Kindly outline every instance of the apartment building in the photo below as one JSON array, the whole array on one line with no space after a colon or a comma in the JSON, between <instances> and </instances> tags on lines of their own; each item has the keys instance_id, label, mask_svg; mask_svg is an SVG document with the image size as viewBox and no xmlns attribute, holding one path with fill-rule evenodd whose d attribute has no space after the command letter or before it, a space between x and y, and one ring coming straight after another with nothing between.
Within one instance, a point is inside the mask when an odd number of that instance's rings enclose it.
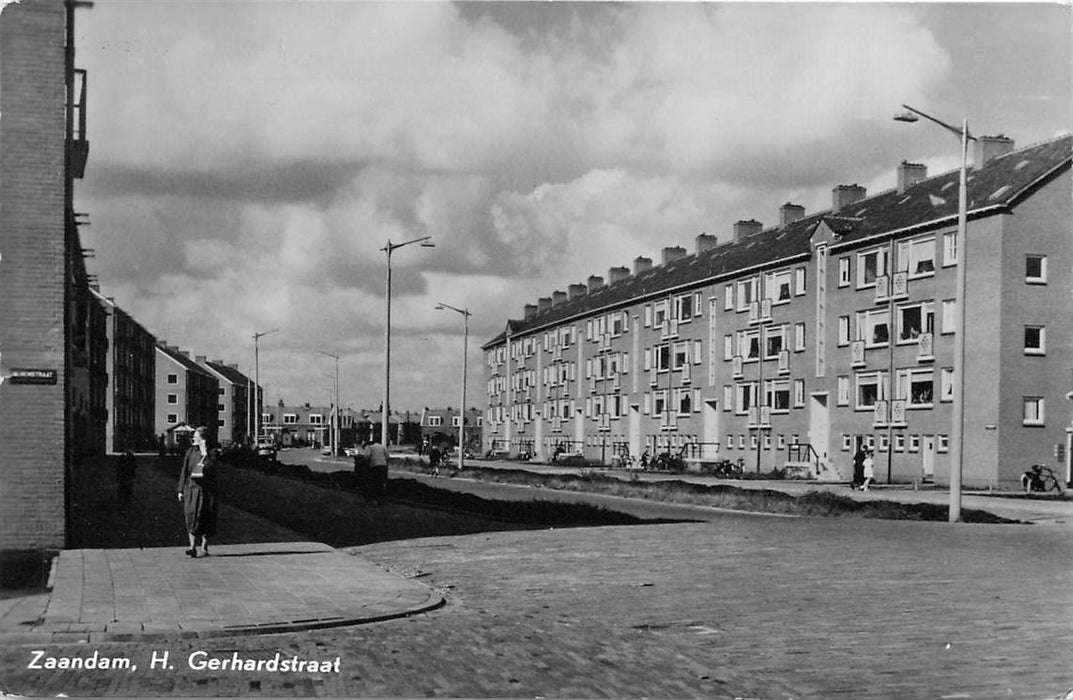
<instances>
[{"instance_id":1,"label":"apartment building","mask_svg":"<svg viewBox=\"0 0 1073 700\"><path fill-rule=\"evenodd\" d=\"M879 480L948 482L953 390L956 268L967 263L963 482L968 486L1013 485L1030 463L1054 464L1070 479L1070 375L1073 365L1071 152L1069 135L1018 150L1007 137L980 137L968 181L966 242L957 236L958 171L928 177L922 164L901 163L897 188L871 196L858 184L834 187L831 209L810 215L792 202L778 208L778 225L766 228L756 220L737 221L727 243L701 233L691 254L678 245L664 248L659 266L642 256L630 267L618 267L525 306L523 318L508 320L503 332L484 345L487 382L485 447L546 458L560 448L606 463L626 455L678 450L693 465L720 459L740 460L747 469L799 468L821 478L848 479L853 452L861 445L875 449Z\"/></svg>"},{"instance_id":2,"label":"apartment building","mask_svg":"<svg viewBox=\"0 0 1073 700\"><path fill-rule=\"evenodd\" d=\"M163 438L168 448L179 447L179 439L175 432L178 427L193 428L204 426L208 428L214 439L218 437L219 395L219 383L215 376L192 359L188 352L160 341L156 344L155 401L155 431L159 439Z\"/></svg>"},{"instance_id":3,"label":"apartment building","mask_svg":"<svg viewBox=\"0 0 1073 700\"><path fill-rule=\"evenodd\" d=\"M67 542L68 490L77 459L102 447L96 431L104 418L100 382L102 342L89 332L100 327L86 302L89 281L78 236L78 216L73 209L74 181L83 175L88 152L85 124L86 72L75 69L75 4L55 2L23 2L4 5L0 29L0 237L0 440L0 555L61 549Z\"/></svg>"},{"instance_id":4,"label":"apartment building","mask_svg":"<svg viewBox=\"0 0 1073 700\"><path fill-rule=\"evenodd\" d=\"M155 427L155 385L156 337L117 305L114 299L105 297L94 289L93 293L103 311L107 344L106 366L107 374L105 405L107 419L104 432L106 451L113 454L129 451L155 450L157 446Z\"/></svg>"},{"instance_id":5,"label":"apartment building","mask_svg":"<svg viewBox=\"0 0 1073 700\"><path fill-rule=\"evenodd\" d=\"M251 410L250 396L253 392L253 380L238 370L237 364L227 364L220 360L208 361L205 356L196 356L195 361L217 379L218 387L217 418L216 422L220 444L224 446L248 444L252 428L253 414Z\"/></svg>"}]
</instances>

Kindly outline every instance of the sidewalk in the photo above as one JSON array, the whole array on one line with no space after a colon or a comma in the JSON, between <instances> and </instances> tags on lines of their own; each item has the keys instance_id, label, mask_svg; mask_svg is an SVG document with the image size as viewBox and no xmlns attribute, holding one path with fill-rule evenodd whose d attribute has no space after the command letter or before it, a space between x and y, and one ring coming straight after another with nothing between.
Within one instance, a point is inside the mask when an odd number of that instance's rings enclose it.
<instances>
[{"instance_id":1,"label":"sidewalk","mask_svg":"<svg viewBox=\"0 0 1073 700\"><path fill-rule=\"evenodd\" d=\"M173 479L153 464L153 457L140 457L134 501L127 509L117 507L110 459L85 464L73 508L83 548L63 550L53 563L50 592L0 598L0 643L91 642L259 634L357 624L404 616L435 608L445 602L438 593L420 583L400 578L371 563L320 543L306 542L295 533L227 505L221 505L218 541L210 543L211 557L192 559L183 554L187 546Z\"/></svg>"}]
</instances>

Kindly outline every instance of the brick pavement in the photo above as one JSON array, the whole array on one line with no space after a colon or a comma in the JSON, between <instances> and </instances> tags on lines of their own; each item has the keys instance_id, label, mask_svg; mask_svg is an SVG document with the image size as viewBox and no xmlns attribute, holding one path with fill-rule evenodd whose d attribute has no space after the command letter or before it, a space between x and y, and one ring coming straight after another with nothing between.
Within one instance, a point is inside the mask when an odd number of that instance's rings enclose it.
<instances>
[{"instance_id":1,"label":"brick pavement","mask_svg":"<svg viewBox=\"0 0 1073 700\"><path fill-rule=\"evenodd\" d=\"M1073 547L1066 528L784 518L727 515L711 522L495 533L367 545L350 551L405 578L420 580L447 596L446 607L404 619L350 628L228 639L50 646L52 655L103 653L139 660L137 672L42 671L26 668L30 647L5 648L0 656L0 677L7 691L40 694L211 696L591 697L926 698L1056 697L1073 685L1064 652L1073 642L1073 601L1066 590ZM195 650L268 659L278 652L305 658L341 657L340 672L293 674L194 670L185 665L187 655ZM168 651L177 662L174 670L149 670L146 662L153 652Z\"/></svg>"}]
</instances>

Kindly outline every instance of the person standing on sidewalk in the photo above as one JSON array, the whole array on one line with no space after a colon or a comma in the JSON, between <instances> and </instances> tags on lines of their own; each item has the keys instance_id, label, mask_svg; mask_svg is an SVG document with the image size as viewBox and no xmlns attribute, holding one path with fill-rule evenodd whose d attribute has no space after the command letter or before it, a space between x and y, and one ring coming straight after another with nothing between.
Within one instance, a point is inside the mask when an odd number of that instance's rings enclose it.
<instances>
[{"instance_id":1,"label":"person standing on sidewalk","mask_svg":"<svg viewBox=\"0 0 1073 700\"><path fill-rule=\"evenodd\" d=\"M853 459L853 473L851 487L855 489L860 487L864 481L864 462L866 455L866 450L861 446L855 453Z\"/></svg>"},{"instance_id":2,"label":"person standing on sidewalk","mask_svg":"<svg viewBox=\"0 0 1073 700\"><path fill-rule=\"evenodd\" d=\"M387 478L387 472L389 455L386 449L378 440L374 440L366 449L365 454L370 472L370 491L374 500L378 500L383 493Z\"/></svg>"},{"instance_id":3,"label":"person standing on sidewalk","mask_svg":"<svg viewBox=\"0 0 1073 700\"><path fill-rule=\"evenodd\" d=\"M865 453L862 465L863 477L861 488L862 491L868 491L871 484L874 483L875 469L875 465L872 451L868 449Z\"/></svg>"},{"instance_id":4,"label":"person standing on sidewalk","mask_svg":"<svg viewBox=\"0 0 1073 700\"><path fill-rule=\"evenodd\" d=\"M203 556L209 556L208 539L216 534L218 505L217 498L217 473L218 451L210 448L209 441L211 437L206 427L198 427L193 433L191 446L184 456L178 484L178 498L183 506L184 518L188 534L190 547L185 553L191 557L197 557L197 543L200 538Z\"/></svg>"}]
</instances>

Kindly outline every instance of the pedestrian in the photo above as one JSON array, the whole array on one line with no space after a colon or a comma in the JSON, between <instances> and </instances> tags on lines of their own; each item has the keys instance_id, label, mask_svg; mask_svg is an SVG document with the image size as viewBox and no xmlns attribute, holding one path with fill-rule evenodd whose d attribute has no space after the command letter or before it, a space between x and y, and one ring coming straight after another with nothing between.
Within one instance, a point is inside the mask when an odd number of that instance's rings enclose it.
<instances>
[{"instance_id":1,"label":"pedestrian","mask_svg":"<svg viewBox=\"0 0 1073 700\"><path fill-rule=\"evenodd\" d=\"M437 445L434 444L428 448L429 462L431 475L434 477L438 477L439 473L439 465L441 458L441 453Z\"/></svg>"},{"instance_id":2,"label":"pedestrian","mask_svg":"<svg viewBox=\"0 0 1073 700\"><path fill-rule=\"evenodd\" d=\"M115 465L118 501L123 506L129 505L132 497L133 486L136 476L137 462L132 452L128 450L119 457Z\"/></svg>"},{"instance_id":3,"label":"pedestrian","mask_svg":"<svg viewBox=\"0 0 1073 700\"><path fill-rule=\"evenodd\" d=\"M378 500L383 493L387 478L387 471L389 456L388 452L379 440L375 439L366 449L366 455L370 476L370 489L373 500Z\"/></svg>"},{"instance_id":4,"label":"pedestrian","mask_svg":"<svg viewBox=\"0 0 1073 700\"><path fill-rule=\"evenodd\" d=\"M856 489L863 483L864 479L863 470L864 472L864 462L866 454L863 447L859 447L853 458L853 474L851 487Z\"/></svg>"},{"instance_id":5,"label":"pedestrian","mask_svg":"<svg viewBox=\"0 0 1073 700\"><path fill-rule=\"evenodd\" d=\"M871 484L874 483L874 478L875 474L874 465L873 452L869 449L865 454L862 465L863 476L861 490L864 491L868 491Z\"/></svg>"},{"instance_id":6,"label":"pedestrian","mask_svg":"<svg viewBox=\"0 0 1073 700\"><path fill-rule=\"evenodd\" d=\"M189 539L190 548L185 552L187 556L197 557L197 544L200 539L203 557L209 555L208 544L210 538L216 535L218 503L217 498L217 471L219 451L211 447L209 443L211 436L205 426L195 428L190 448L186 451L182 464L178 485L178 498L183 506L184 518Z\"/></svg>"}]
</instances>

